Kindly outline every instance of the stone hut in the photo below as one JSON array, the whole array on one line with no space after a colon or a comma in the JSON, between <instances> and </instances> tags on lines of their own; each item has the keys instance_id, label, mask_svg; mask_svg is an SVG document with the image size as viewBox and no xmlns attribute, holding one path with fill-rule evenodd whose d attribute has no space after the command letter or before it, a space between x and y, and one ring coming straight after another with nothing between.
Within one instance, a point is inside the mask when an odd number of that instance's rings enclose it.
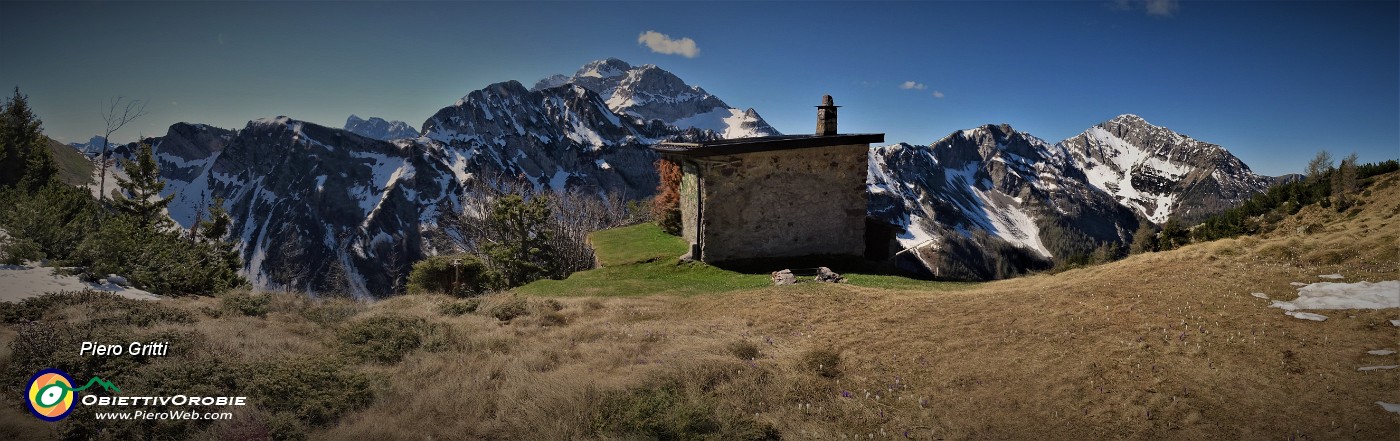
<instances>
[{"instance_id":1,"label":"stone hut","mask_svg":"<svg viewBox=\"0 0 1400 441\"><path fill-rule=\"evenodd\" d=\"M870 144L884 142L884 134L839 134L837 130L837 108L828 94L818 108L817 132L812 135L792 135L731 139L694 143L664 143L651 147L665 159L678 163L684 172L679 189L683 237L690 245L689 257L709 263L816 255L863 255L866 250L867 163Z\"/></svg>"}]
</instances>

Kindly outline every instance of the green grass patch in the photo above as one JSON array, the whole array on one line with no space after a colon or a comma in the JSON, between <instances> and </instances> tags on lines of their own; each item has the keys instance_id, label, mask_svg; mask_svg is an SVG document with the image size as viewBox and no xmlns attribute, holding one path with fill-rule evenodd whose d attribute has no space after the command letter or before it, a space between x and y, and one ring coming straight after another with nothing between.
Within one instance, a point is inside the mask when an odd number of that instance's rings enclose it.
<instances>
[{"instance_id":1,"label":"green grass patch","mask_svg":"<svg viewBox=\"0 0 1400 441\"><path fill-rule=\"evenodd\" d=\"M59 170L59 179L63 182L71 185L80 186L85 185L91 180L91 176L94 166L88 159L76 150L48 137L47 145Z\"/></svg>"},{"instance_id":2,"label":"green grass patch","mask_svg":"<svg viewBox=\"0 0 1400 441\"><path fill-rule=\"evenodd\" d=\"M717 293L765 287L772 284L768 268L802 268L823 264L831 266L839 272L844 268L852 271L841 273L851 285L896 290L938 290L961 289L977 285L972 283L926 281L893 275L877 274L878 264L847 256L817 256L789 261L762 260L718 267L699 262L679 262L676 258L687 250L683 239L666 234L653 223L632 226L595 232L589 237L602 268L574 273L564 280L539 280L514 289L512 293L536 296L641 296L661 294L686 296ZM803 277L803 283L813 283L809 277Z\"/></svg>"},{"instance_id":3,"label":"green grass patch","mask_svg":"<svg viewBox=\"0 0 1400 441\"><path fill-rule=\"evenodd\" d=\"M679 257L687 251L687 245L683 239L667 234L652 222L637 225L594 232L589 235L589 240L595 251L596 256L601 266L606 267Z\"/></svg>"}]
</instances>

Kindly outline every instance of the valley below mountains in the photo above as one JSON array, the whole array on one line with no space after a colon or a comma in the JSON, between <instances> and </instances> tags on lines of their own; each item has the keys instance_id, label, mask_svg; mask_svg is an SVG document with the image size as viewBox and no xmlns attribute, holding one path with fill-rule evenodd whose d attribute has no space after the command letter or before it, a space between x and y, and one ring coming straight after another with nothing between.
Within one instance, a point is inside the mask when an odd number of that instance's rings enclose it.
<instances>
[{"instance_id":1,"label":"valley below mountains","mask_svg":"<svg viewBox=\"0 0 1400 441\"><path fill-rule=\"evenodd\" d=\"M427 238L443 213L460 211L475 182L512 182L534 191L577 192L635 200L651 197L657 186L656 155L647 147L659 142L780 135L753 109L740 109L658 67L607 59L587 64L571 76L555 75L528 87L517 81L499 82L471 92L433 114L416 130L402 122L352 116L341 129L281 116L254 120L237 131L185 122L172 125L164 136L147 139L154 149L168 193L176 195L168 214L186 229L208 202L221 197L233 221L231 231L244 259L244 273L256 286L380 298L401 291L411 262L439 252ZM1121 115L1054 145L1006 125L988 125L955 132L929 145L896 144L871 148L869 159L869 216L899 228L900 266L917 273L950 279L980 280L1010 277L1105 248L1124 251L1139 227L1173 221L1194 222L1231 207L1268 188L1272 178L1258 175L1224 148L1151 124L1135 115ZM114 148L115 157L132 158L135 143Z\"/></svg>"}]
</instances>

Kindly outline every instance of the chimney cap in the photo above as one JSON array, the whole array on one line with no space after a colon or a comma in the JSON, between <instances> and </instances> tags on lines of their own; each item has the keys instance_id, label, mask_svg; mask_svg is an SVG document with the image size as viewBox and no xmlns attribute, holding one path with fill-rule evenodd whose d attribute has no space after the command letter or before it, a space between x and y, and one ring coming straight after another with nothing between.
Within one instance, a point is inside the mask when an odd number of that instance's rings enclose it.
<instances>
[{"instance_id":1,"label":"chimney cap","mask_svg":"<svg viewBox=\"0 0 1400 441\"><path fill-rule=\"evenodd\" d=\"M822 105L814 107L832 108L837 107L843 107L841 106L835 106L833 98L828 94L823 96L822 101Z\"/></svg>"}]
</instances>

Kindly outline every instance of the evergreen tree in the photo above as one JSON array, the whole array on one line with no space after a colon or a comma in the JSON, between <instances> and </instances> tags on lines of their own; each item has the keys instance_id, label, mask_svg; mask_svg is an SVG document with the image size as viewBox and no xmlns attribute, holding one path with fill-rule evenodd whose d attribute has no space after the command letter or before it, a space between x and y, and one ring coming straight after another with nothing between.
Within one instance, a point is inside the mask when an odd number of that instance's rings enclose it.
<instances>
[{"instance_id":1,"label":"evergreen tree","mask_svg":"<svg viewBox=\"0 0 1400 441\"><path fill-rule=\"evenodd\" d=\"M231 218L223 207L224 203L224 198L215 198L213 202L208 206L208 219L201 222L197 226L199 234L199 239L208 242L224 240L225 236L228 234L231 222Z\"/></svg>"},{"instance_id":2,"label":"evergreen tree","mask_svg":"<svg viewBox=\"0 0 1400 441\"><path fill-rule=\"evenodd\" d=\"M511 194L498 199L487 220L492 242L485 244L483 250L508 287L519 286L548 275L548 264L553 258L552 234L549 227L551 212L546 199L538 197L525 201L521 196Z\"/></svg>"},{"instance_id":3,"label":"evergreen tree","mask_svg":"<svg viewBox=\"0 0 1400 441\"><path fill-rule=\"evenodd\" d=\"M96 216L98 209L95 201L85 189L54 181L34 192L10 191L0 197L0 219L0 224L11 236L25 239L36 243L47 258L66 260L84 238L85 228Z\"/></svg>"},{"instance_id":4,"label":"evergreen tree","mask_svg":"<svg viewBox=\"0 0 1400 441\"><path fill-rule=\"evenodd\" d=\"M1171 250L1190 243L1189 231L1181 227L1180 223L1174 219L1170 219L1163 227L1162 231L1158 235L1156 243L1156 250L1163 251Z\"/></svg>"},{"instance_id":5,"label":"evergreen tree","mask_svg":"<svg viewBox=\"0 0 1400 441\"><path fill-rule=\"evenodd\" d=\"M58 168L47 146L47 141L42 133L41 127L42 123L27 104L27 96L20 93L17 86L12 97L0 107L0 188L17 188L25 192L33 192L46 185L58 176Z\"/></svg>"},{"instance_id":6,"label":"evergreen tree","mask_svg":"<svg viewBox=\"0 0 1400 441\"><path fill-rule=\"evenodd\" d=\"M160 177L159 169L154 159L151 146L142 141L136 160L122 162L129 179L117 179L120 191L113 191L113 206L118 212L133 216L142 227L161 230L169 226L170 221L163 212L174 196L159 197L166 183Z\"/></svg>"}]
</instances>

